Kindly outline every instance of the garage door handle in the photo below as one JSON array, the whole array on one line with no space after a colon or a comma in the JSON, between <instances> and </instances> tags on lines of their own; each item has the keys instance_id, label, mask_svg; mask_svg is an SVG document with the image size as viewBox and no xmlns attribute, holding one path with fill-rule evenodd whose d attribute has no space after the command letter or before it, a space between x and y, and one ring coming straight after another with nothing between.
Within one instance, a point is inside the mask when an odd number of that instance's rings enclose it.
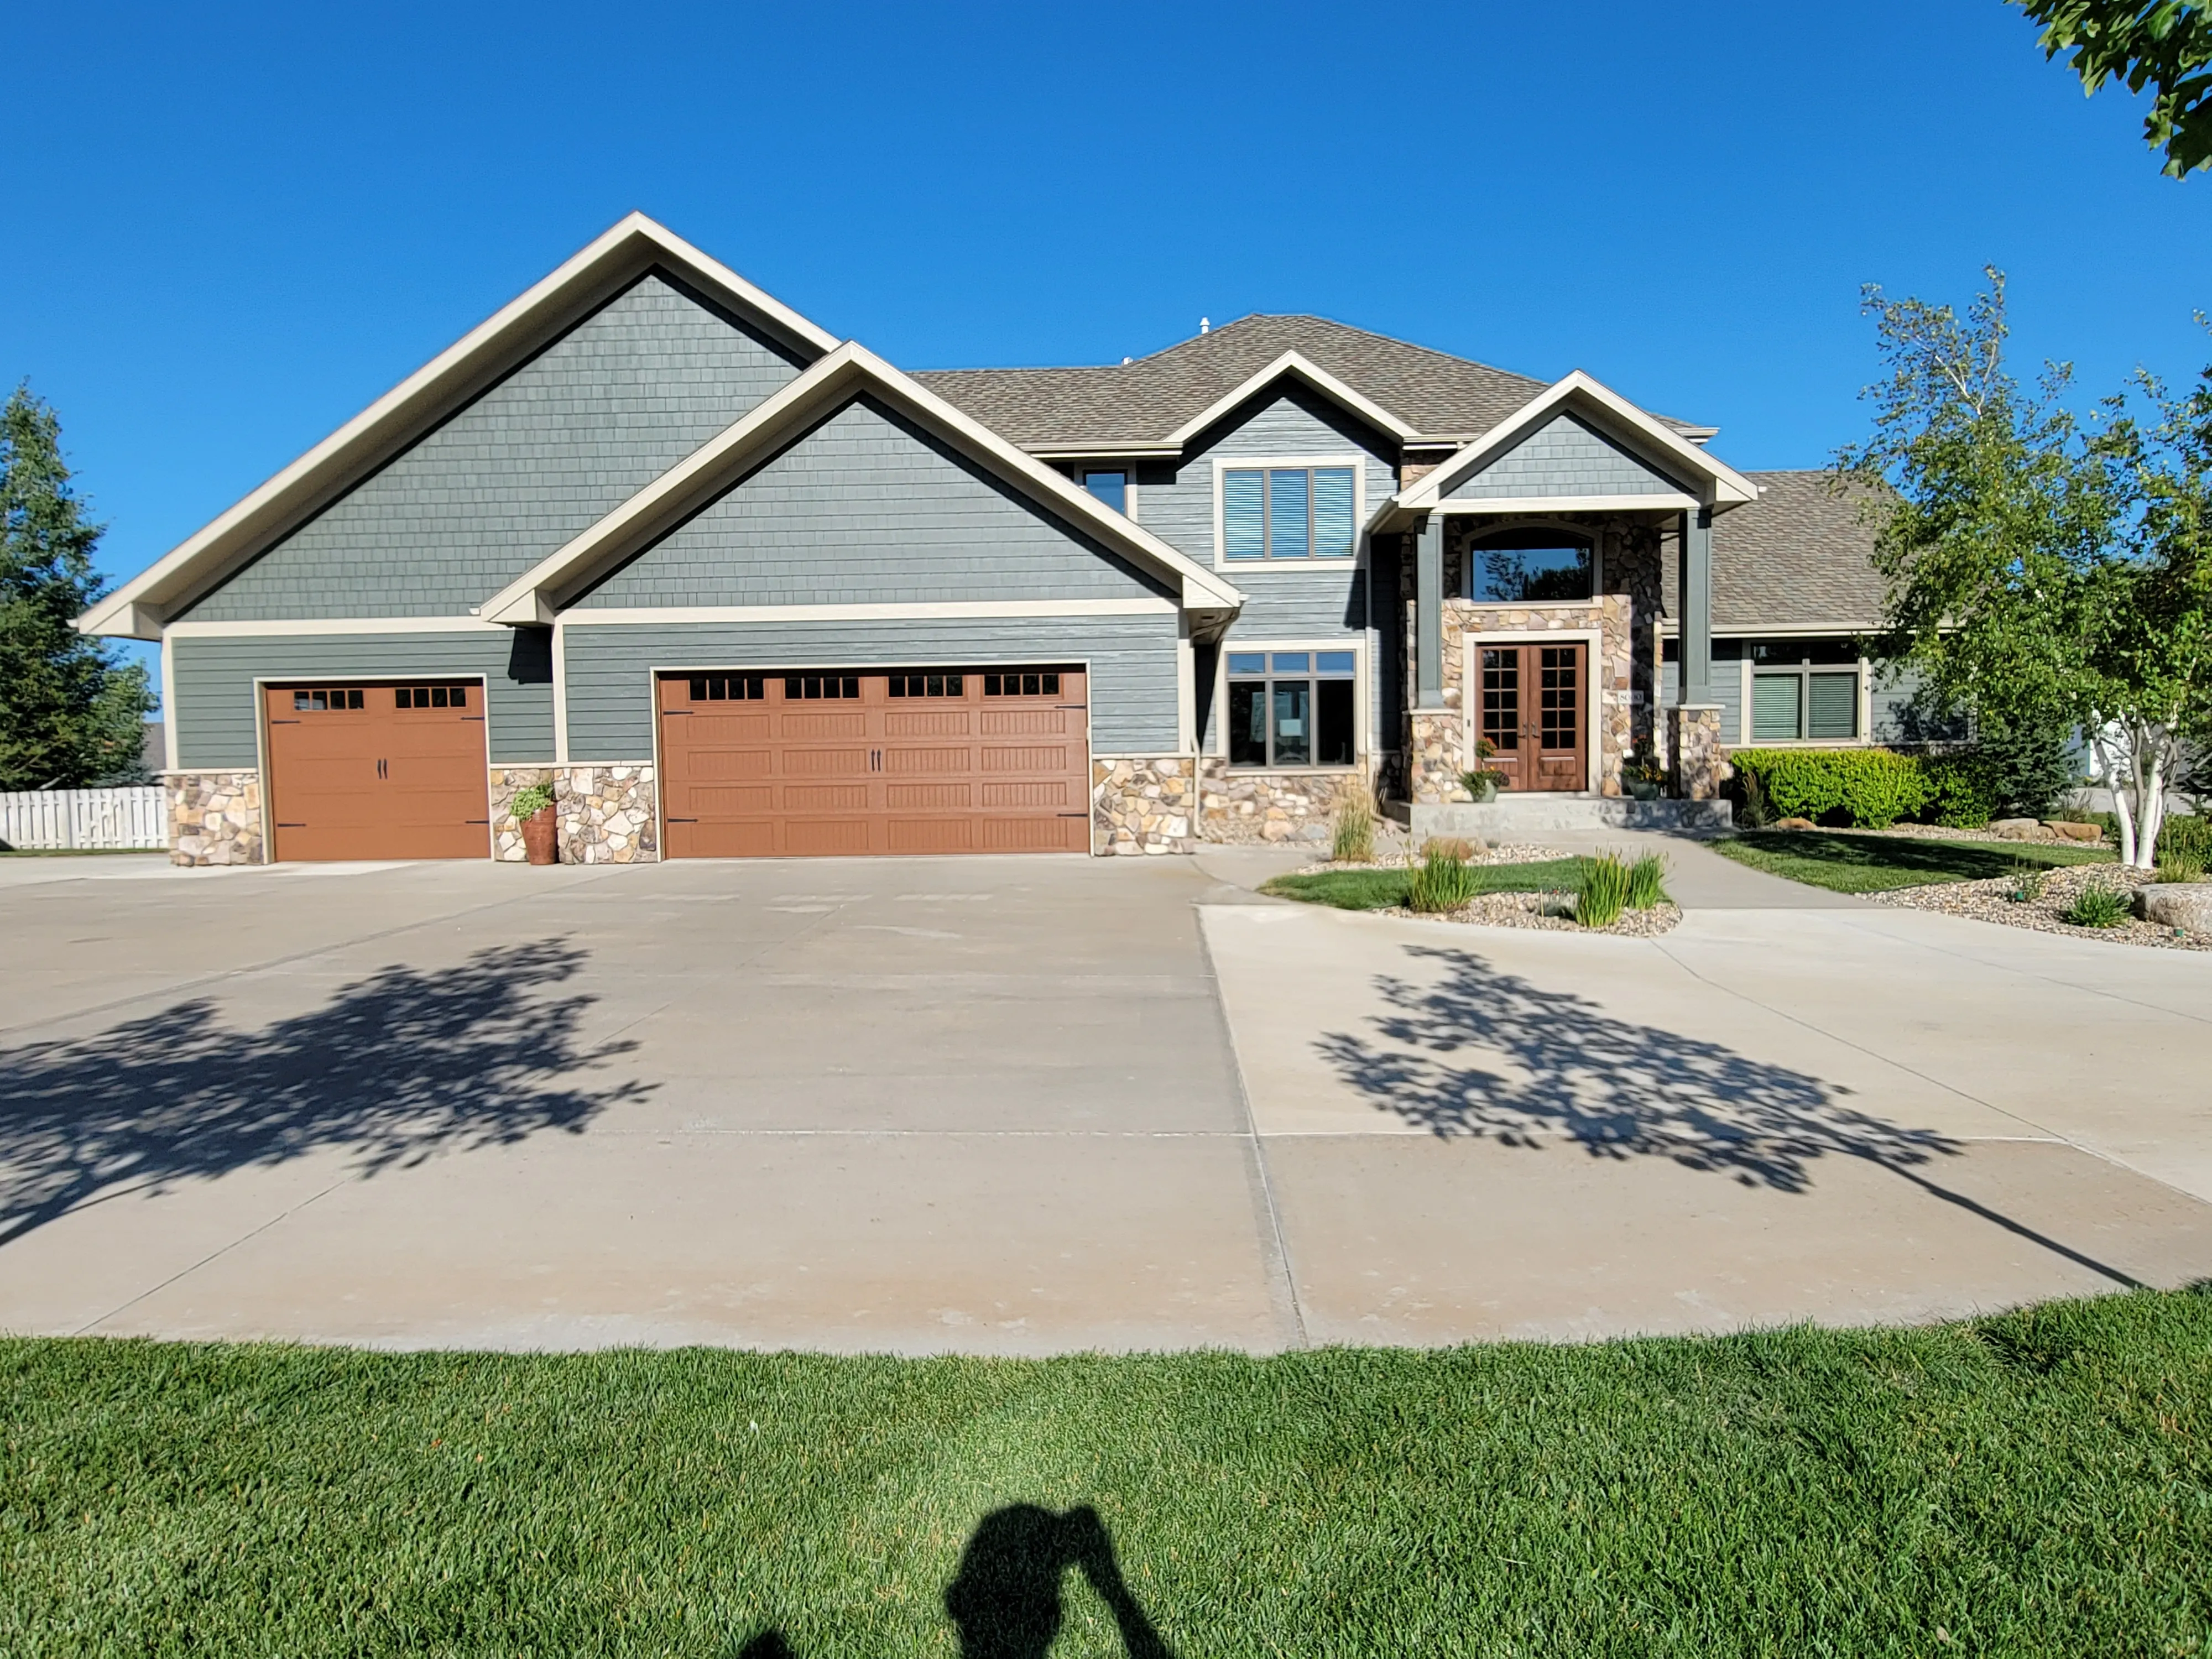
<instances>
[{"instance_id":1,"label":"garage door handle","mask_svg":"<svg viewBox=\"0 0 2212 1659\"><path fill-rule=\"evenodd\" d=\"M696 823L700 821L695 817L670 817L664 819L667 823Z\"/></svg>"}]
</instances>

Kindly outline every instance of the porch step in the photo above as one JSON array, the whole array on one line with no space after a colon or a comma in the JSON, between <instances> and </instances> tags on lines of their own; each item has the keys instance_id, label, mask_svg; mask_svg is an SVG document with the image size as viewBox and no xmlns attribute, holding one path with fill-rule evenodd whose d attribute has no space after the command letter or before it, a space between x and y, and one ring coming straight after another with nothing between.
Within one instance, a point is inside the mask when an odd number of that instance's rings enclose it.
<instances>
[{"instance_id":1,"label":"porch step","mask_svg":"<svg viewBox=\"0 0 2212 1659\"><path fill-rule=\"evenodd\" d=\"M1725 800L1638 799L1625 798L1533 792L1504 795L1486 804L1412 805L1408 810L1408 833L1415 848L1432 837L1478 837L1492 842L1527 836L1629 829L1692 835L1720 835L1732 830L1732 805Z\"/></svg>"}]
</instances>

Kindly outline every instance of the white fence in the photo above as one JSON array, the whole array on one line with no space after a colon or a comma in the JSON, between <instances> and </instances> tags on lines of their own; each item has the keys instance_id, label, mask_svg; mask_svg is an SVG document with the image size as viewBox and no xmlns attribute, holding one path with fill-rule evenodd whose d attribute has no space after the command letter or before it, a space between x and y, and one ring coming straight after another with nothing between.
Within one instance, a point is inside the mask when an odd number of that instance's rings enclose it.
<instances>
[{"instance_id":1,"label":"white fence","mask_svg":"<svg viewBox=\"0 0 2212 1659\"><path fill-rule=\"evenodd\" d=\"M165 792L159 785L95 789L0 793L0 845L19 848L159 849L167 846Z\"/></svg>"}]
</instances>

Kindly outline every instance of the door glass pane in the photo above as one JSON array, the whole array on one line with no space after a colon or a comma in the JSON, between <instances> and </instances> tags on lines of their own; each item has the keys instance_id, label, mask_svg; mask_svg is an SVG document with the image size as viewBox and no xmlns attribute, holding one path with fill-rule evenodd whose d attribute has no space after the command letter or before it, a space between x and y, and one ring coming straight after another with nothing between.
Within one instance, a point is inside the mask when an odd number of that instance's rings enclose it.
<instances>
[{"instance_id":1,"label":"door glass pane","mask_svg":"<svg viewBox=\"0 0 2212 1659\"><path fill-rule=\"evenodd\" d=\"M1848 739L1857 736L1858 676L1855 673L1813 673L1809 678L1808 704L1808 735L1813 738Z\"/></svg>"},{"instance_id":2,"label":"door glass pane","mask_svg":"<svg viewBox=\"0 0 2212 1659\"><path fill-rule=\"evenodd\" d=\"M1223 475L1224 551L1228 559L1257 559L1262 556L1264 525L1263 474L1257 471L1228 471Z\"/></svg>"},{"instance_id":3,"label":"door glass pane","mask_svg":"<svg viewBox=\"0 0 2212 1659\"><path fill-rule=\"evenodd\" d=\"M1274 764L1279 766L1298 766L1310 763L1310 687L1308 682L1275 682L1273 686Z\"/></svg>"},{"instance_id":4,"label":"door glass pane","mask_svg":"<svg viewBox=\"0 0 2212 1659\"><path fill-rule=\"evenodd\" d=\"M1354 682L1341 679L1319 681L1315 688L1316 740L1314 749L1315 763L1323 765L1348 765L1353 763L1355 752L1354 707Z\"/></svg>"},{"instance_id":5,"label":"door glass pane","mask_svg":"<svg viewBox=\"0 0 2212 1659\"><path fill-rule=\"evenodd\" d=\"M1118 512L1126 512L1126 474L1120 471L1091 471L1085 474L1084 481L1085 488L1096 497Z\"/></svg>"},{"instance_id":6,"label":"door glass pane","mask_svg":"<svg viewBox=\"0 0 2212 1659\"><path fill-rule=\"evenodd\" d=\"M1232 682L1229 689L1229 750L1231 764L1239 766L1264 766L1267 763L1267 689L1263 682Z\"/></svg>"},{"instance_id":7,"label":"door glass pane","mask_svg":"<svg viewBox=\"0 0 2212 1659\"><path fill-rule=\"evenodd\" d=\"M1519 688L1519 652L1512 649L1486 649L1482 650L1481 734L1499 753L1510 753L1518 750L1520 720Z\"/></svg>"},{"instance_id":8,"label":"door glass pane","mask_svg":"<svg viewBox=\"0 0 2212 1659\"><path fill-rule=\"evenodd\" d=\"M1314 550L1317 556L1349 558L1354 552L1354 507L1353 473L1350 468L1316 469L1313 474Z\"/></svg>"},{"instance_id":9,"label":"door glass pane","mask_svg":"<svg viewBox=\"0 0 2212 1659\"><path fill-rule=\"evenodd\" d=\"M1309 556L1308 472L1303 470L1277 469L1268 474L1268 554L1271 558L1304 558Z\"/></svg>"},{"instance_id":10,"label":"door glass pane","mask_svg":"<svg viewBox=\"0 0 2212 1659\"><path fill-rule=\"evenodd\" d=\"M1540 647L1540 732L1542 750L1569 752L1578 747L1579 700L1577 651L1575 647Z\"/></svg>"},{"instance_id":11,"label":"door glass pane","mask_svg":"<svg viewBox=\"0 0 2212 1659\"><path fill-rule=\"evenodd\" d=\"M1762 674L1753 677L1753 735L1755 741L1792 740L1801 736L1800 706L1802 681L1796 674Z\"/></svg>"}]
</instances>

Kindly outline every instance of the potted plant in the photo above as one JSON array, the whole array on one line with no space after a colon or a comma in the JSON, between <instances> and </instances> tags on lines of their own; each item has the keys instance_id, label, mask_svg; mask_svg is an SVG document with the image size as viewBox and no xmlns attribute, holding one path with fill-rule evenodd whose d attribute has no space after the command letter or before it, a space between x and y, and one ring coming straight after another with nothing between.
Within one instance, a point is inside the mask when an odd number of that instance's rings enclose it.
<instances>
[{"instance_id":1,"label":"potted plant","mask_svg":"<svg viewBox=\"0 0 2212 1659\"><path fill-rule=\"evenodd\" d=\"M558 863L557 826L554 805L554 793L550 784L540 781L519 790L510 804L510 811L519 823L527 862L533 866L554 866Z\"/></svg>"},{"instance_id":2,"label":"potted plant","mask_svg":"<svg viewBox=\"0 0 2212 1659\"><path fill-rule=\"evenodd\" d=\"M1624 765L1622 781L1623 792L1633 799L1655 800L1661 797L1666 780L1666 774L1656 760L1650 741L1647 738L1636 745Z\"/></svg>"},{"instance_id":3,"label":"potted plant","mask_svg":"<svg viewBox=\"0 0 2212 1659\"><path fill-rule=\"evenodd\" d=\"M1485 804L1493 801L1503 786L1510 781L1510 774L1486 765L1497 752L1494 744L1487 738L1479 738L1476 741L1477 768L1461 773L1460 783L1476 804Z\"/></svg>"}]
</instances>

